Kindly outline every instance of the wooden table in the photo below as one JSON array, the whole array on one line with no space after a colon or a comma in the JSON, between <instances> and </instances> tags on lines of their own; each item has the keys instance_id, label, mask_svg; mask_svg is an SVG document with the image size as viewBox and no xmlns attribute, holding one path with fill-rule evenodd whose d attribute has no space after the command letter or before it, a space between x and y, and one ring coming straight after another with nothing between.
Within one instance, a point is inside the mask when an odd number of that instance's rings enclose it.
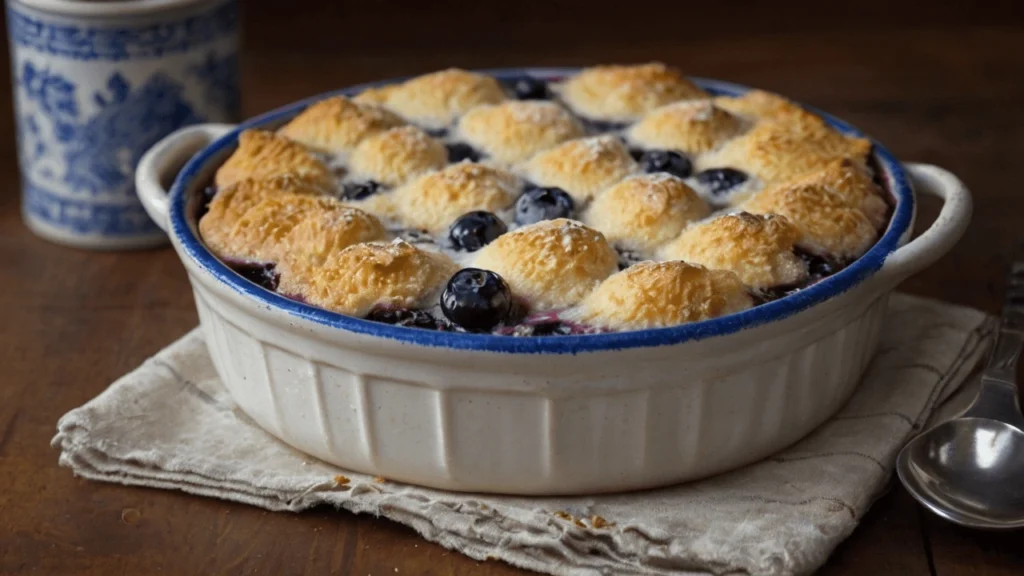
<instances>
[{"instance_id":1,"label":"wooden table","mask_svg":"<svg viewBox=\"0 0 1024 576\"><path fill-rule=\"evenodd\" d=\"M997 310L1011 243L1024 235L1024 31L1014 6L975 12L966 4L919 12L882 2L855 3L835 22L824 14L812 25L780 15L771 2L758 4L750 18L730 22L730 3L716 3L668 22L658 14L668 3L640 11L619 7L614 14L592 14L559 3L542 19L519 3L501 10L480 3L461 20L448 18L442 4L405 2L398 7L363 7L364 26L351 9L295 0L312 18L287 17L248 2L244 109L248 116L314 93L365 80L424 71L446 66L489 67L524 64L553 65L660 58L696 75L718 77L782 92L840 115L887 144L902 159L936 163L957 172L975 192L975 223L954 251L929 270L905 283L904 290L993 311ZM278 513L172 492L87 482L57 466L57 452L48 446L59 416L95 396L110 383L198 323L183 269L170 249L133 253L92 253L51 245L32 236L20 223L12 121L7 112L0 121L0 367L0 574L409 574L508 575L525 573L497 562L479 563L420 540L409 530L389 522L325 509L299 514ZM1024 535L975 533L953 527L925 514L895 482L821 572L827 574L967 575L1024 573ZM8 88L0 87L1 108L10 109ZM794 10L806 18L812 2L798 2ZM685 21L711 23L687 32ZM926 204L923 221L936 209Z\"/></svg>"}]
</instances>

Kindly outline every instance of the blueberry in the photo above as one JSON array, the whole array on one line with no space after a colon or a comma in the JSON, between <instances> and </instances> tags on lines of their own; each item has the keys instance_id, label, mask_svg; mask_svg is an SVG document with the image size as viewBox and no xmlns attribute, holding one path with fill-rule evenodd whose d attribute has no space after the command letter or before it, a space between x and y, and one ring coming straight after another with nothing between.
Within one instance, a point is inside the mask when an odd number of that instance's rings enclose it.
<instances>
[{"instance_id":1,"label":"blueberry","mask_svg":"<svg viewBox=\"0 0 1024 576\"><path fill-rule=\"evenodd\" d=\"M686 178L690 176L692 172L692 165L689 159L677 152L662 150L649 150L644 152L639 161L644 172L649 173L665 172L680 178Z\"/></svg>"},{"instance_id":2,"label":"blueberry","mask_svg":"<svg viewBox=\"0 0 1024 576\"><path fill-rule=\"evenodd\" d=\"M796 254L808 265L808 271L812 281L817 280L833 275L843 267L840 263L826 257L797 249Z\"/></svg>"},{"instance_id":3,"label":"blueberry","mask_svg":"<svg viewBox=\"0 0 1024 576\"><path fill-rule=\"evenodd\" d=\"M506 282L494 272L473 268L466 268L455 273L448 282L441 296L441 309L447 319L468 331L477 332L486 332L492 330L508 318L513 307L513 302L510 290Z\"/></svg>"},{"instance_id":4,"label":"blueberry","mask_svg":"<svg viewBox=\"0 0 1024 576\"><path fill-rule=\"evenodd\" d=\"M196 211L197 218L202 218L208 211L210 205L219 190L216 187L211 185L206 187L201 191Z\"/></svg>"},{"instance_id":5,"label":"blueberry","mask_svg":"<svg viewBox=\"0 0 1024 576\"><path fill-rule=\"evenodd\" d=\"M445 138L448 134L448 128L432 128L430 129L426 129L427 134L434 138Z\"/></svg>"},{"instance_id":6,"label":"blueberry","mask_svg":"<svg viewBox=\"0 0 1024 576\"><path fill-rule=\"evenodd\" d=\"M809 273L813 276L822 277L831 276L837 272L837 266L831 262L821 257L814 256L807 260Z\"/></svg>"},{"instance_id":7,"label":"blueberry","mask_svg":"<svg viewBox=\"0 0 1024 576\"><path fill-rule=\"evenodd\" d=\"M218 191L217 187L213 186L208 186L202 190L202 198L204 206L208 206L210 202L212 202Z\"/></svg>"},{"instance_id":8,"label":"blueberry","mask_svg":"<svg viewBox=\"0 0 1024 576\"><path fill-rule=\"evenodd\" d=\"M279 281L279 276L275 270L275 265L271 263L264 264L252 263L246 263L233 266L236 272L248 280L270 291L276 291Z\"/></svg>"},{"instance_id":9,"label":"blueberry","mask_svg":"<svg viewBox=\"0 0 1024 576\"><path fill-rule=\"evenodd\" d=\"M531 336L547 336L570 335L574 334L574 329L572 325L564 323L560 321L555 320L546 322L534 324L529 334Z\"/></svg>"},{"instance_id":10,"label":"blueberry","mask_svg":"<svg viewBox=\"0 0 1024 576\"><path fill-rule=\"evenodd\" d=\"M600 134L625 129L628 125L628 123L613 121L586 119L581 119L588 132Z\"/></svg>"},{"instance_id":11,"label":"blueberry","mask_svg":"<svg viewBox=\"0 0 1024 576\"><path fill-rule=\"evenodd\" d=\"M786 286L782 286L780 287L774 287L765 289L760 292L760 303L765 303L780 299L800 291L800 287Z\"/></svg>"},{"instance_id":12,"label":"blueberry","mask_svg":"<svg viewBox=\"0 0 1024 576\"><path fill-rule=\"evenodd\" d=\"M645 152L643 149L637 148L629 148L629 153L635 162L640 162Z\"/></svg>"},{"instance_id":13,"label":"blueberry","mask_svg":"<svg viewBox=\"0 0 1024 576\"><path fill-rule=\"evenodd\" d=\"M349 183L344 185L341 195L341 198L345 200L362 200L378 192L381 187L379 183L375 181L370 180L363 182Z\"/></svg>"},{"instance_id":14,"label":"blueberry","mask_svg":"<svg viewBox=\"0 0 1024 576\"><path fill-rule=\"evenodd\" d=\"M515 206L515 221L521 225L527 225L550 219L571 217L575 208L573 199L562 189L555 187L539 187L526 190L518 199Z\"/></svg>"},{"instance_id":15,"label":"blueberry","mask_svg":"<svg viewBox=\"0 0 1024 576\"><path fill-rule=\"evenodd\" d=\"M697 174L694 179L709 190L711 194L716 195L721 194L741 184L746 181L748 177L744 172L731 168L716 168L703 171Z\"/></svg>"},{"instance_id":16,"label":"blueberry","mask_svg":"<svg viewBox=\"0 0 1024 576\"><path fill-rule=\"evenodd\" d=\"M367 319L378 322L407 327L427 329L438 329L444 327L431 314L423 310L387 307L379 307L371 311Z\"/></svg>"},{"instance_id":17,"label":"blueberry","mask_svg":"<svg viewBox=\"0 0 1024 576\"><path fill-rule=\"evenodd\" d=\"M521 76L514 81L511 86L516 98L520 100L530 100L547 99L549 95L548 87L546 82L540 79L529 76Z\"/></svg>"},{"instance_id":18,"label":"blueberry","mask_svg":"<svg viewBox=\"0 0 1024 576\"><path fill-rule=\"evenodd\" d=\"M435 239L426 231L418 229L408 228L397 230L396 232L396 236L411 244L433 244Z\"/></svg>"},{"instance_id":19,"label":"blueberry","mask_svg":"<svg viewBox=\"0 0 1024 576\"><path fill-rule=\"evenodd\" d=\"M479 161L482 156L478 151L468 144L460 142L450 143L446 145L447 149L449 162L456 163L466 160L473 162Z\"/></svg>"},{"instance_id":20,"label":"blueberry","mask_svg":"<svg viewBox=\"0 0 1024 576\"><path fill-rule=\"evenodd\" d=\"M488 244L508 230L506 224L494 214L486 211L474 211L463 215L453 222L449 229L449 240L455 249L473 252Z\"/></svg>"},{"instance_id":21,"label":"blueberry","mask_svg":"<svg viewBox=\"0 0 1024 576\"><path fill-rule=\"evenodd\" d=\"M620 247L615 247L618 255L618 268L620 271L646 259L639 253L631 250L624 249Z\"/></svg>"}]
</instances>

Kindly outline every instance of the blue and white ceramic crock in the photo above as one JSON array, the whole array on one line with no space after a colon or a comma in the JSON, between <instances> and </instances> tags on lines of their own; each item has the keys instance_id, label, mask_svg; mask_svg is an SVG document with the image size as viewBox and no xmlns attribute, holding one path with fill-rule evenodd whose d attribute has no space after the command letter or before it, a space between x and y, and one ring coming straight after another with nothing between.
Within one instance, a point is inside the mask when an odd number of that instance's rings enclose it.
<instances>
[{"instance_id":1,"label":"blue and white ceramic crock","mask_svg":"<svg viewBox=\"0 0 1024 576\"><path fill-rule=\"evenodd\" d=\"M134 168L143 153L163 137L181 127L197 123L231 121L239 116L238 57L238 8L236 0L164 0L96 2L70 0L7 0L7 8L24 221L38 235L67 245L100 249L137 248L163 243L167 236L148 217L134 193Z\"/></svg>"},{"instance_id":2,"label":"blue and white ceramic crock","mask_svg":"<svg viewBox=\"0 0 1024 576\"><path fill-rule=\"evenodd\" d=\"M964 232L971 215L971 195L951 173L933 166L900 163L878 144L874 160L895 204L893 218L875 246L854 264L822 282L785 298L722 318L667 328L605 334L524 338L417 330L352 318L289 300L250 283L217 260L200 240L195 220L197 201L216 169L235 148L240 129L279 127L322 96L287 106L237 126L206 125L183 129L156 145L141 161L137 176L140 196L156 222L165 227L189 275L206 341L216 370L239 407L263 428L296 448L344 468L442 489L521 494L578 494L647 488L703 477L756 461L800 439L835 412L849 397L874 352L891 288L949 250ZM941 215L923 234L911 240L917 193L943 198ZM493 72L502 79L528 73L552 80L574 71L532 69ZM696 80L704 89L717 94L741 94L745 87L708 80ZM847 123L825 116L839 131L858 133ZM186 160L169 193L165 185ZM340 91L350 95L366 86Z\"/></svg>"}]
</instances>

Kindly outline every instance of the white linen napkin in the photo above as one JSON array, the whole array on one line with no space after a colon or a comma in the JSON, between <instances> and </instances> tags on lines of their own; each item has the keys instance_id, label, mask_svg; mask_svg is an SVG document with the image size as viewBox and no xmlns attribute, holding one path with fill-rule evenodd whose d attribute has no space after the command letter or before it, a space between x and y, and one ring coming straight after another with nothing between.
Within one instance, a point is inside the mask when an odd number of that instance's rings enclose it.
<instances>
[{"instance_id":1,"label":"white linen napkin","mask_svg":"<svg viewBox=\"0 0 1024 576\"><path fill-rule=\"evenodd\" d=\"M170 489L246 503L275 511L297 511L325 503L354 512L380 515L412 527L425 538L479 560L494 557L524 568L561 576L655 574L807 574L824 563L833 549L850 534L889 479L899 448L922 426L936 407L962 387L989 347L995 324L980 311L898 294L892 297L879 349L855 395L835 417L795 445L762 462L706 480L651 491L588 497L532 498L450 493L391 482L342 470L298 452L265 433L235 407L214 371L199 329L194 330L117 381L95 399L63 416L52 444L61 450L60 463L88 479Z\"/></svg>"}]
</instances>

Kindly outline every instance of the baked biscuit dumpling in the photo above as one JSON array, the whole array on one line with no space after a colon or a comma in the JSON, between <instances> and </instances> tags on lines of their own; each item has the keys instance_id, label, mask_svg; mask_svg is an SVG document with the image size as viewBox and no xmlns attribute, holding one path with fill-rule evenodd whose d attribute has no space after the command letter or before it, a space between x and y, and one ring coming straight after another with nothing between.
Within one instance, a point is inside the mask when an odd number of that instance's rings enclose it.
<instances>
[{"instance_id":1,"label":"baked biscuit dumpling","mask_svg":"<svg viewBox=\"0 0 1024 576\"><path fill-rule=\"evenodd\" d=\"M871 142L865 139L845 136L825 125L800 124L796 125L769 121L759 123L750 131L725 143L721 148L699 159L698 166L702 169L724 167L736 168L755 176L764 184L773 184L788 181L814 171L824 169L833 161L848 158L864 167L871 148Z\"/></svg>"},{"instance_id":2,"label":"baked biscuit dumpling","mask_svg":"<svg viewBox=\"0 0 1024 576\"><path fill-rule=\"evenodd\" d=\"M447 163L447 151L442 142L429 136L425 131L413 126L403 126L388 130L366 138L355 149L349 159L348 166L351 176L358 180L372 180L389 187L401 184L416 174L443 168Z\"/></svg>"},{"instance_id":3,"label":"baked biscuit dumpling","mask_svg":"<svg viewBox=\"0 0 1024 576\"><path fill-rule=\"evenodd\" d=\"M389 243L360 243L332 253L318 266L306 267L298 263L280 266L280 292L299 297L308 303L351 316L364 317L378 306L390 306L402 308L420 308L431 304L447 280L457 269L457 265L444 254L422 250L400 239Z\"/></svg>"},{"instance_id":4,"label":"baked biscuit dumpling","mask_svg":"<svg viewBox=\"0 0 1024 576\"><path fill-rule=\"evenodd\" d=\"M386 238L386 230L374 216L344 205L331 197L310 195L275 195L261 199L228 226L227 233L219 237L208 238L206 242L219 257L237 261L281 264L285 261L300 261L314 267L329 253L356 243Z\"/></svg>"},{"instance_id":5,"label":"baked biscuit dumpling","mask_svg":"<svg viewBox=\"0 0 1024 576\"><path fill-rule=\"evenodd\" d=\"M826 126L824 120L797 104L781 96L761 90L751 90L740 96L723 96L714 98L713 101L716 106L733 114L755 120L762 120L775 121L795 125Z\"/></svg>"},{"instance_id":6,"label":"baked biscuit dumpling","mask_svg":"<svg viewBox=\"0 0 1024 576\"><path fill-rule=\"evenodd\" d=\"M742 209L755 214L778 214L786 217L800 232L799 246L814 254L834 257L841 260L853 260L867 251L877 238L877 231L869 219L857 207L851 207L847 200L826 186L818 184L782 184L762 190L741 205Z\"/></svg>"},{"instance_id":7,"label":"baked biscuit dumpling","mask_svg":"<svg viewBox=\"0 0 1024 576\"><path fill-rule=\"evenodd\" d=\"M206 212L199 221L199 230L206 244L218 254L224 254L226 250L225 242L235 223L250 209L264 199L281 196L294 195L321 196L327 194L324 190L302 179L292 175L285 175L266 179L243 179L219 190L210 203Z\"/></svg>"},{"instance_id":8,"label":"baked biscuit dumpling","mask_svg":"<svg viewBox=\"0 0 1024 576\"><path fill-rule=\"evenodd\" d=\"M866 167L848 158L831 161L822 169L809 173L794 182L798 184L807 184L824 186L841 197L848 206L859 209L872 223L876 229L882 228L886 222L889 206L882 196L882 191L875 182Z\"/></svg>"},{"instance_id":9,"label":"baked biscuit dumpling","mask_svg":"<svg viewBox=\"0 0 1024 576\"><path fill-rule=\"evenodd\" d=\"M382 223L373 215L338 202L331 202L322 208L318 206L306 213L287 235L282 238L274 255L280 267L289 266L293 269L300 267L308 269L320 266L333 254L351 246L362 243L387 240L390 236Z\"/></svg>"},{"instance_id":10,"label":"baked biscuit dumpling","mask_svg":"<svg viewBox=\"0 0 1024 576\"><path fill-rule=\"evenodd\" d=\"M314 104L275 131L247 130L239 135L238 148L214 175L214 195L197 223L204 241L212 252L265 288L328 310L405 325L444 328L443 313L454 325L520 335L644 329L704 320L738 311L797 290L842 268L869 250L886 225L892 206L870 165L871 141L845 135L821 116L781 96L756 90L736 96L712 96L663 63L589 67L562 80L517 81L514 89L489 76L454 68ZM455 314L469 297L447 307L438 299L446 283L464 266L474 267L504 299L498 326ZM724 206L737 213L710 213ZM387 242L396 235L412 241Z\"/></svg>"},{"instance_id":11,"label":"baked biscuit dumpling","mask_svg":"<svg viewBox=\"0 0 1024 576\"><path fill-rule=\"evenodd\" d=\"M602 232L609 242L633 250L648 251L676 237L687 224L707 216L710 210L704 200L680 178L664 173L630 176L597 195L585 213L583 219L586 224Z\"/></svg>"},{"instance_id":12,"label":"baked biscuit dumpling","mask_svg":"<svg viewBox=\"0 0 1024 576\"><path fill-rule=\"evenodd\" d=\"M248 178L258 179L290 174L303 178L314 184L325 188L333 185L332 175L327 166L304 146L288 139L263 130L245 130L238 136L238 147L217 171L214 180L217 187L222 188Z\"/></svg>"},{"instance_id":13,"label":"baked biscuit dumpling","mask_svg":"<svg viewBox=\"0 0 1024 576\"><path fill-rule=\"evenodd\" d=\"M375 210L386 201L386 211L406 226L436 233L444 231L458 217L468 212L479 210L498 212L509 207L515 200L520 187L519 179L508 172L490 166L467 162L450 165L442 170L421 175L389 194L376 196Z\"/></svg>"},{"instance_id":14,"label":"baked biscuit dumpling","mask_svg":"<svg viewBox=\"0 0 1024 576\"><path fill-rule=\"evenodd\" d=\"M569 307L577 303L603 280L617 269L617 254L601 233L578 222L566 219L555 219L532 224L504 234L477 252L473 262L474 267L493 271L505 279L514 295L525 300L532 311L539 311Z\"/></svg>"},{"instance_id":15,"label":"baked biscuit dumpling","mask_svg":"<svg viewBox=\"0 0 1024 576\"><path fill-rule=\"evenodd\" d=\"M635 171L637 167L628 150L619 138L608 135L568 141L553 148L538 153L525 164L523 171L528 180L542 187L557 187L566 191L577 204L583 204L597 193L620 180Z\"/></svg>"},{"instance_id":16,"label":"baked biscuit dumpling","mask_svg":"<svg viewBox=\"0 0 1024 576\"><path fill-rule=\"evenodd\" d=\"M609 277L583 300L579 308L570 312L567 317L584 323L619 330L633 330L666 327L709 319L744 310L753 306L753 301L738 277L730 271L709 269L680 261L654 262L637 263Z\"/></svg>"},{"instance_id":17,"label":"baked biscuit dumpling","mask_svg":"<svg viewBox=\"0 0 1024 576\"><path fill-rule=\"evenodd\" d=\"M393 93L397 90L401 88L402 84L387 84L377 87L366 88L350 99L355 102L362 104L371 104L383 107L386 107L388 101Z\"/></svg>"},{"instance_id":18,"label":"baked biscuit dumpling","mask_svg":"<svg viewBox=\"0 0 1024 576\"><path fill-rule=\"evenodd\" d=\"M632 122L649 111L674 101L709 97L710 96L683 76L678 70L659 63L650 63L639 65L610 65L587 68L566 80L558 89L562 98L575 112L588 119L613 122Z\"/></svg>"},{"instance_id":19,"label":"baked biscuit dumpling","mask_svg":"<svg viewBox=\"0 0 1024 576\"><path fill-rule=\"evenodd\" d=\"M444 128L471 109L481 105L499 103L507 98L499 82L492 77L453 68L413 78L401 84L368 90L356 97L355 101L376 103L386 107L409 121L428 128Z\"/></svg>"},{"instance_id":20,"label":"baked biscuit dumpling","mask_svg":"<svg viewBox=\"0 0 1024 576\"><path fill-rule=\"evenodd\" d=\"M458 137L499 163L511 164L523 161L538 152L564 142L584 135L584 128L569 112L556 103L545 101L508 101L500 104L480 106L468 111L458 123Z\"/></svg>"},{"instance_id":21,"label":"baked biscuit dumpling","mask_svg":"<svg viewBox=\"0 0 1024 576\"><path fill-rule=\"evenodd\" d=\"M629 129L627 136L630 142L642 148L676 150L692 155L703 153L715 148L727 140L739 134L744 129L745 121L727 111L716 106L709 100L692 100L673 103L656 109L647 114Z\"/></svg>"},{"instance_id":22,"label":"baked biscuit dumpling","mask_svg":"<svg viewBox=\"0 0 1024 576\"><path fill-rule=\"evenodd\" d=\"M361 140L405 123L402 119L385 109L374 105L355 102L343 96L337 96L314 103L284 126L278 130L278 134L322 152L348 154Z\"/></svg>"},{"instance_id":23,"label":"baked biscuit dumpling","mask_svg":"<svg viewBox=\"0 0 1024 576\"><path fill-rule=\"evenodd\" d=\"M808 278L808 268L806 262L794 253L794 246L800 236L799 230L784 217L777 215L757 215L741 212L720 216L692 226L660 251L660 257L671 260L681 260L716 270L728 270L735 273L748 286L761 290L774 287L795 285Z\"/></svg>"}]
</instances>

